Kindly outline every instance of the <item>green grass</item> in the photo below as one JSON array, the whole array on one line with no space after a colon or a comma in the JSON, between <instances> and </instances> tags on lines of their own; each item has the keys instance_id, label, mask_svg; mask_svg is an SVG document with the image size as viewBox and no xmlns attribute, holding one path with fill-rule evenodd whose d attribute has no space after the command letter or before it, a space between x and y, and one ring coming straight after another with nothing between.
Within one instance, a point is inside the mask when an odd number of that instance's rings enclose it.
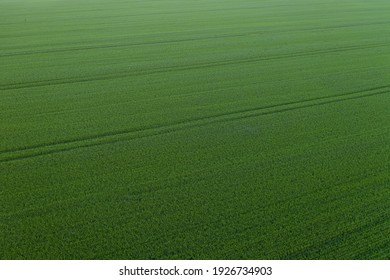
<instances>
[{"instance_id":1,"label":"green grass","mask_svg":"<svg viewBox=\"0 0 390 280\"><path fill-rule=\"evenodd\" d=\"M34 0L0 1L0 259L390 259L390 2L383 0L290 0L128 0Z\"/></svg>"}]
</instances>

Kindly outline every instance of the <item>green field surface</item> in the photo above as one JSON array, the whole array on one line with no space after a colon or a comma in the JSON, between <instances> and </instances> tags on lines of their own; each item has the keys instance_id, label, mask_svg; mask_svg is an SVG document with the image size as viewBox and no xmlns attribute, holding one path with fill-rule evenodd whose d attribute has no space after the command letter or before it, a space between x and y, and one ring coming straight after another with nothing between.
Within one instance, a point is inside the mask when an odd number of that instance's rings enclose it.
<instances>
[{"instance_id":1,"label":"green field surface","mask_svg":"<svg viewBox=\"0 0 390 280\"><path fill-rule=\"evenodd\" d=\"M390 259L390 1L385 0L85 0L0 0L0 259Z\"/></svg>"}]
</instances>

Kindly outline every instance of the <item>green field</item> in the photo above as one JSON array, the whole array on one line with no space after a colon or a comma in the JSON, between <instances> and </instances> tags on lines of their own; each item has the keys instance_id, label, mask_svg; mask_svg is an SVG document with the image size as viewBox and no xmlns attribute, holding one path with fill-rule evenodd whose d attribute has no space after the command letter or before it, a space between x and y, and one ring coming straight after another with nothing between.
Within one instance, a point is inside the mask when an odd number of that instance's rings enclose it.
<instances>
[{"instance_id":1,"label":"green field","mask_svg":"<svg viewBox=\"0 0 390 280\"><path fill-rule=\"evenodd\" d=\"M385 0L100 0L0 0L0 259L390 259L390 1Z\"/></svg>"}]
</instances>

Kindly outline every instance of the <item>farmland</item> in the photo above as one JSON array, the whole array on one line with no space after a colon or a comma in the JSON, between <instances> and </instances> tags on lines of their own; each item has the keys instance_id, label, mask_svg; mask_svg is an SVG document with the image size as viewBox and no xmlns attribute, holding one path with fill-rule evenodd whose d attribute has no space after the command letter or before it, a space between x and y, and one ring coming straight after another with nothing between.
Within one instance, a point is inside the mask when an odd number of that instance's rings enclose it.
<instances>
[{"instance_id":1,"label":"farmland","mask_svg":"<svg viewBox=\"0 0 390 280\"><path fill-rule=\"evenodd\" d=\"M96 0L0 0L0 259L390 259L390 2L383 0L159 0Z\"/></svg>"}]
</instances>

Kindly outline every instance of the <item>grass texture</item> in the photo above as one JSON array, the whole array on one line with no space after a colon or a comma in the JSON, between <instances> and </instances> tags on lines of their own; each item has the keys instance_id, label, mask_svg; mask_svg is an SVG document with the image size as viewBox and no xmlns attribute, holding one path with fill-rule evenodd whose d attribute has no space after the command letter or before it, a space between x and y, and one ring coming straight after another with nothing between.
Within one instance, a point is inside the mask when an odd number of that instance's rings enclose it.
<instances>
[{"instance_id":1,"label":"grass texture","mask_svg":"<svg viewBox=\"0 0 390 280\"><path fill-rule=\"evenodd\" d=\"M77 0L0 0L0 259L390 259L390 2L386 0L159 0Z\"/></svg>"}]
</instances>

